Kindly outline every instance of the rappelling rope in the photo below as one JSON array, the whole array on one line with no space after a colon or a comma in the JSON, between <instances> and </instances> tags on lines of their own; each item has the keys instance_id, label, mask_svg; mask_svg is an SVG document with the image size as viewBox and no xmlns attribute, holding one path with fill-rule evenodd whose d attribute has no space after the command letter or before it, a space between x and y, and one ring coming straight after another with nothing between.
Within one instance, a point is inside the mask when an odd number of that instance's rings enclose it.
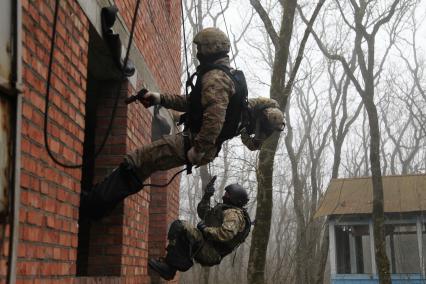
<instances>
[{"instance_id":1,"label":"rappelling rope","mask_svg":"<svg viewBox=\"0 0 426 284\"><path fill-rule=\"evenodd\" d=\"M224 13L224 11L221 0L219 0L219 2L221 9L222 15L224 22L226 30L227 35L230 42L230 48L232 56L232 59L234 63L235 68L237 68L236 64L235 57L232 46L231 39L229 34L228 27Z\"/></svg>"},{"instance_id":2,"label":"rappelling rope","mask_svg":"<svg viewBox=\"0 0 426 284\"><path fill-rule=\"evenodd\" d=\"M186 67L186 72L187 78L185 88L185 94L187 100L188 98L188 89L190 77L189 66L188 62L187 49L187 44L186 35L185 22L183 6L183 0L181 0L181 7L182 25L182 30L184 42L184 52Z\"/></svg>"},{"instance_id":3,"label":"rappelling rope","mask_svg":"<svg viewBox=\"0 0 426 284\"><path fill-rule=\"evenodd\" d=\"M45 104L44 121L44 137L45 147L48 154L53 161L57 164L66 168L81 168L83 165L83 163L79 164L66 164L58 160L53 154L49 146L48 141L48 133L47 126L49 118L48 114L49 108L49 104L51 81L53 58L55 47L56 28L57 24L59 7L59 0L55 0L55 4L54 17L53 21L51 41L49 62L48 65L47 81L46 90ZM112 112L110 122L108 126L107 131L99 149L95 153L93 159L97 157L102 150L105 145L112 128L112 126L116 111L120 94L121 88L119 88L116 95ZM133 18L125 59L123 65L123 69L127 66L130 50L133 38L134 31L137 18L138 11L140 3L140 0L137 0ZM124 75L123 73L123 78L127 78Z\"/></svg>"}]
</instances>

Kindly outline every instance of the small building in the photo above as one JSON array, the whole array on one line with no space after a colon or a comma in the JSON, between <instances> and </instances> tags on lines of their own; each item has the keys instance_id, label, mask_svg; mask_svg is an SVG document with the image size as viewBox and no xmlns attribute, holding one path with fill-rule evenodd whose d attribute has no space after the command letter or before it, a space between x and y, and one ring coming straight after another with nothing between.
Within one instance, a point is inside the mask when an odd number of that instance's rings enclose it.
<instances>
[{"instance_id":1,"label":"small building","mask_svg":"<svg viewBox=\"0 0 426 284\"><path fill-rule=\"evenodd\" d=\"M328 223L330 239L329 254L332 284L338 284L379 283L377 270L374 255L374 244L372 215L372 182L371 177L360 178L332 179L315 217L328 216ZM393 283L425 283L426 279L425 259L426 247L426 175L409 175L405 176L383 176L386 248L389 260Z\"/></svg>"}]
</instances>

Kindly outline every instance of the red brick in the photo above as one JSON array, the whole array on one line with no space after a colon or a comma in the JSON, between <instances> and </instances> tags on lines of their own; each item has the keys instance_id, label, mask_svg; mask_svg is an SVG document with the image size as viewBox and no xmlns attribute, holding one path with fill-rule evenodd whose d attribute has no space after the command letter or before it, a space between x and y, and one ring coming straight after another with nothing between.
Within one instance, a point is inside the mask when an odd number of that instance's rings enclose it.
<instances>
[{"instance_id":1,"label":"red brick","mask_svg":"<svg viewBox=\"0 0 426 284\"><path fill-rule=\"evenodd\" d=\"M18 282L25 282L20 277L28 276L28 283L70 283L75 281L77 236L77 227L81 169L67 169L53 163L45 153L43 135L43 119L47 64L49 59L49 48L53 16L54 1L33 1L23 0L23 69L24 95L22 130L22 165L21 184L23 188L21 196L21 235L18 272ZM89 23L76 0L61 1L60 18L57 29L56 47L53 71L48 130L49 136L49 146L59 160L70 163L78 163L82 161L84 136L88 57ZM148 236L150 192L149 188L127 202L115 211L116 215L94 225L98 232L105 232L92 244L100 246L98 252L116 254L110 257L95 255L92 270L101 273L109 272L130 274L141 273L142 277L124 277L128 283L148 283L146 267ZM155 20L167 43L155 33L150 22L139 22L135 36L135 44L142 53L161 90L179 93L180 85L179 71L172 60L179 64L180 58L180 34L175 32L180 30L180 6L171 1L165 3L153 1L150 5L155 14ZM139 105L127 107L120 101L113 130L107 142L107 149L114 157L101 155L95 164L99 171L96 176L104 176L107 168L113 168L122 161L122 154L149 142L151 115ZM174 183L169 192L164 191L160 202L167 202L168 206L158 205L158 210L151 206L154 211L165 216L154 222L166 222L177 215L178 183ZM103 98L100 114L109 122L115 92L111 90ZM117 0L116 3L129 29L134 2ZM121 93L123 98L136 90L128 83ZM102 139L104 133L99 133L97 143ZM142 9L146 10L148 3L144 1ZM154 226L150 234L158 234ZM127 257L120 255L126 250ZM171 58L170 51L177 55ZM71 275L65 279L61 275ZM163 240L165 231L159 239ZM174 199L168 198L173 193ZM5 273L0 270L0 277ZM96 230L91 232L96 236Z\"/></svg>"},{"instance_id":2,"label":"red brick","mask_svg":"<svg viewBox=\"0 0 426 284\"><path fill-rule=\"evenodd\" d=\"M40 226L42 225L43 217L43 215L38 211L30 210L32 211L28 211L27 216L27 222L30 224L32 224Z\"/></svg>"}]
</instances>

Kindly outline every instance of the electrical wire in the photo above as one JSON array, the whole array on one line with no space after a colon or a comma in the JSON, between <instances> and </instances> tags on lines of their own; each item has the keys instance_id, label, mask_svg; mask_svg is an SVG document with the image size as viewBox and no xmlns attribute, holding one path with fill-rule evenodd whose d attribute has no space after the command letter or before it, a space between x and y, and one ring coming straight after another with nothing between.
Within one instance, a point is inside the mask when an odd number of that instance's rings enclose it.
<instances>
[{"instance_id":1,"label":"electrical wire","mask_svg":"<svg viewBox=\"0 0 426 284\"><path fill-rule=\"evenodd\" d=\"M54 156L49 147L48 140L47 124L48 122L49 100L50 94L51 79L53 60L53 55L55 47L56 29L58 17L59 5L59 0L56 0L55 4L54 19L52 30L51 44L47 78L46 94L45 101L44 124L44 133L45 147L50 157L55 163L60 165L66 168L81 168L84 164L66 164L60 161ZM93 159L97 157L104 147L106 143L108 137L111 131L113 122L117 108L118 102L120 95L121 88L119 87L116 95L112 112L110 121L108 126L107 131L99 148L95 153ZM123 66L124 69L127 65L130 53L131 46L133 39L138 12L140 4L140 0L138 0L135 7L129 39ZM171 179L165 184L143 184L144 186L157 187L165 187L169 185L175 179L177 175L186 170L186 167L173 175ZM127 77L123 74L123 80ZM188 68L188 62L186 67ZM189 75L188 69L187 70Z\"/></svg>"},{"instance_id":2,"label":"electrical wire","mask_svg":"<svg viewBox=\"0 0 426 284\"><path fill-rule=\"evenodd\" d=\"M57 164L66 168L81 168L83 165L83 163L79 164L67 164L58 160L53 154L49 146L48 139L48 133L47 126L49 118L48 111L49 113L49 104L51 81L52 69L55 46L56 30L58 18L59 4L59 0L56 0L55 3L54 14L51 39L50 54L49 58L47 78L46 93L45 101L44 122L44 130L43 128L45 147L47 152L50 158ZM108 126L107 131L99 148L95 153L93 159L97 157L102 150L105 145L111 131L113 122L115 115L117 107L120 94L121 88L119 87L116 95L112 112L110 121ZM127 66L129 55L130 50L133 38L133 35L137 18L138 10L140 4L140 0L137 0L134 15L132 21L132 25L125 58L123 65L123 69ZM123 73L123 79L127 77Z\"/></svg>"}]
</instances>

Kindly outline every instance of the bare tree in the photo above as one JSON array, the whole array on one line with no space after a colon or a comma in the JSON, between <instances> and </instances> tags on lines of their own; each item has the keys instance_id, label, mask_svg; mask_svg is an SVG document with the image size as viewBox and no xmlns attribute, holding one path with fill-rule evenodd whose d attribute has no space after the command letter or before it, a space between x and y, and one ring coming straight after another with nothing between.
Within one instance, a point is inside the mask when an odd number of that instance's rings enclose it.
<instances>
[{"instance_id":1,"label":"bare tree","mask_svg":"<svg viewBox=\"0 0 426 284\"><path fill-rule=\"evenodd\" d=\"M267 246L268 245L271 223L272 208L273 204L272 199L272 183L274 159L279 139L279 135L276 134L267 140L260 151L259 158L259 164L257 168L258 191L257 198L256 217L258 221L253 231L250 252L248 276L249 283L264 283L264 275ZM310 28L306 30L298 51L294 67L287 83L286 82L286 73L290 49L290 43L293 31L293 25L297 1L293 0L281 1L282 15L280 22L280 30L278 34L272 23L272 22L261 3L257 0L251 0L250 2L260 17L275 49L271 81L270 96L278 101L282 110L284 111L301 61L308 36ZM324 1L321 0L316 7L308 25L311 26L315 20ZM295 192L294 196L295 202L301 203L301 197L299 192ZM299 219L304 218L300 211L297 215ZM300 264L303 259L299 258L296 261Z\"/></svg>"},{"instance_id":2,"label":"bare tree","mask_svg":"<svg viewBox=\"0 0 426 284\"><path fill-rule=\"evenodd\" d=\"M314 31L313 33L319 47L325 56L330 59L340 61L346 73L351 80L361 98L366 110L368 117L370 132L370 159L373 189L373 216L375 248L376 253L375 257L378 268L380 283L390 283L389 261L386 255L384 228L383 187L381 174L380 153L380 130L377 109L374 100L375 86L380 77L383 65L388 54L388 47L378 67L376 63L375 48L375 42L377 34L382 26L388 23L392 18L397 10L397 7L400 1L396 0L375 18L374 17L377 13L372 12L374 4L364 0L357 1L351 0L350 5L353 12L353 17L352 21L346 17L348 12L343 9L338 0L336 3L340 10L342 17L351 30L355 32L355 36L354 47L357 55L357 59L362 81L358 80L356 74L352 71L348 62L342 55L331 53ZM404 13L404 9L400 9L396 19L396 23ZM406 5L399 5L404 8ZM394 44L391 40L390 45Z\"/></svg>"}]
</instances>

